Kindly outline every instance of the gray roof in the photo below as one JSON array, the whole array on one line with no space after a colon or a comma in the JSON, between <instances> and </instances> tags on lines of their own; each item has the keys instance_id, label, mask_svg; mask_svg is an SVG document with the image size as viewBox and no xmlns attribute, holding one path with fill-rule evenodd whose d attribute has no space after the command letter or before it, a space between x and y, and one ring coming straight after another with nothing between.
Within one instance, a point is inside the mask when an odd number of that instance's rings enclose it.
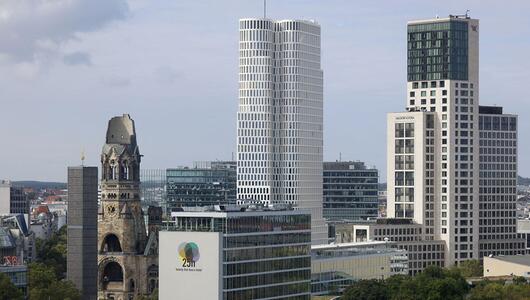
<instances>
[{"instance_id":1,"label":"gray roof","mask_svg":"<svg viewBox=\"0 0 530 300\"><path fill-rule=\"evenodd\" d=\"M13 248L16 246L12 236L11 235L8 229L3 227L0 227L0 248Z\"/></svg>"},{"instance_id":2,"label":"gray roof","mask_svg":"<svg viewBox=\"0 0 530 300\"><path fill-rule=\"evenodd\" d=\"M131 155L139 155L139 151L136 139L135 125L133 121L127 113L122 116L113 117L108 123L106 138L106 143L103 147L102 153L109 155L113 148L118 156L122 155L126 151Z\"/></svg>"},{"instance_id":3,"label":"gray roof","mask_svg":"<svg viewBox=\"0 0 530 300\"><path fill-rule=\"evenodd\" d=\"M106 144L127 144L136 145L136 135L134 122L127 113L122 116L118 116L114 117L109 121L108 126L106 137Z\"/></svg>"},{"instance_id":4,"label":"gray roof","mask_svg":"<svg viewBox=\"0 0 530 300\"><path fill-rule=\"evenodd\" d=\"M494 256L493 258L504 261L523 265L530 266L530 255L509 255L507 256Z\"/></svg>"}]
</instances>

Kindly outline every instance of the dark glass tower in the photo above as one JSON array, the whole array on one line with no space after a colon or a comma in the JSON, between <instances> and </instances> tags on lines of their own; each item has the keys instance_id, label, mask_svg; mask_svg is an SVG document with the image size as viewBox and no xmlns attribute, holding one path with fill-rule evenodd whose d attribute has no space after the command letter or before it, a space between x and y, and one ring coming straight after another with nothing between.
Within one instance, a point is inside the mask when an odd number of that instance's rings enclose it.
<instances>
[{"instance_id":1,"label":"dark glass tower","mask_svg":"<svg viewBox=\"0 0 530 300\"><path fill-rule=\"evenodd\" d=\"M407 66L408 74L408 81L433 80L468 80L468 24L467 19L452 18L447 21L417 24L409 24L407 29L408 35L408 62Z\"/></svg>"},{"instance_id":2,"label":"dark glass tower","mask_svg":"<svg viewBox=\"0 0 530 300\"><path fill-rule=\"evenodd\" d=\"M378 215L378 169L367 169L363 162L324 162L323 169L323 210L324 218L330 221L353 220L365 220L369 218L376 218Z\"/></svg>"},{"instance_id":3,"label":"dark glass tower","mask_svg":"<svg viewBox=\"0 0 530 300\"><path fill-rule=\"evenodd\" d=\"M87 300L96 299L97 289L97 236L98 184L98 167L68 167L68 197L67 258L67 278L73 282L82 292L82 299Z\"/></svg>"}]
</instances>

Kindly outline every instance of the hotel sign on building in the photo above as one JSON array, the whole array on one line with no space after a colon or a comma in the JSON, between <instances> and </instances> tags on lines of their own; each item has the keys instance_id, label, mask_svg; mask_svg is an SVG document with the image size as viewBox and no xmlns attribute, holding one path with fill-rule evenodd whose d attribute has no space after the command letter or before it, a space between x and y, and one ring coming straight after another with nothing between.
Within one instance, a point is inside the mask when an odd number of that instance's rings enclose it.
<instances>
[{"instance_id":1,"label":"hotel sign on building","mask_svg":"<svg viewBox=\"0 0 530 300\"><path fill-rule=\"evenodd\" d=\"M222 278L220 264L222 262L220 249L221 245L220 233L216 232L180 232L164 231L160 233L160 248L159 257L161 262L164 262L160 265L159 290L159 295L160 299L175 299L176 295L181 299L220 299L222 286L220 279Z\"/></svg>"}]
</instances>

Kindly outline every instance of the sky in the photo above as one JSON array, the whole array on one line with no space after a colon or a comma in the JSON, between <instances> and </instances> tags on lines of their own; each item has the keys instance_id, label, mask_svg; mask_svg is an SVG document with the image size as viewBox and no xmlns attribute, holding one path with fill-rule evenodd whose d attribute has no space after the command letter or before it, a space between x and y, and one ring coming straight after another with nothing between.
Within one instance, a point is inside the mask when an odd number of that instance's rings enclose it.
<instances>
[{"instance_id":1,"label":"sky","mask_svg":"<svg viewBox=\"0 0 530 300\"><path fill-rule=\"evenodd\" d=\"M0 179L66 181L67 166L80 164L81 152L86 154L85 164L98 166L108 119L128 112L135 121L143 168L164 168L189 165L194 161L231 159L236 144L236 115L238 100L238 18L263 16L263 1L256 0L0 0ZM435 1L417 0L357 1L325 0L268 0L267 16L274 19L315 19L322 27L322 66L324 73L324 160L360 160L381 170L381 182L386 181L386 113L403 111L406 103L406 21L465 13L469 8L471 17L480 19L480 104L485 105L503 105L505 112L519 114L519 174L530 177L530 104L527 90L530 83L530 34L529 1L457 0Z\"/></svg>"}]
</instances>

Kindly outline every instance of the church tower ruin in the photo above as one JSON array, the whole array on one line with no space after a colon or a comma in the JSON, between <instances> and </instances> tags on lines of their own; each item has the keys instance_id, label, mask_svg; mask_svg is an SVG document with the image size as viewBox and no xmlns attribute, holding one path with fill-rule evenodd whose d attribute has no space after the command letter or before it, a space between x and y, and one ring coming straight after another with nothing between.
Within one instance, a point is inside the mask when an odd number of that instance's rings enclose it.
<instances>
[{"instance_id":1,"label":"church tower ruin","mask_svg":"<svg viewBox=\"0 0 530 300\"><path fill-rule=\"evenodd\" d=\"M158 285L158 253L156 232L152 232L147 236L143 213L140 201L140 168L141 156L137 143L134 122L128 114L112 118L109 122L106 137L106 142L102 149L101 160L101 202L98 215L98 299L130 300L139 295L150 295Z\"/></svg>"}]
</instances>

